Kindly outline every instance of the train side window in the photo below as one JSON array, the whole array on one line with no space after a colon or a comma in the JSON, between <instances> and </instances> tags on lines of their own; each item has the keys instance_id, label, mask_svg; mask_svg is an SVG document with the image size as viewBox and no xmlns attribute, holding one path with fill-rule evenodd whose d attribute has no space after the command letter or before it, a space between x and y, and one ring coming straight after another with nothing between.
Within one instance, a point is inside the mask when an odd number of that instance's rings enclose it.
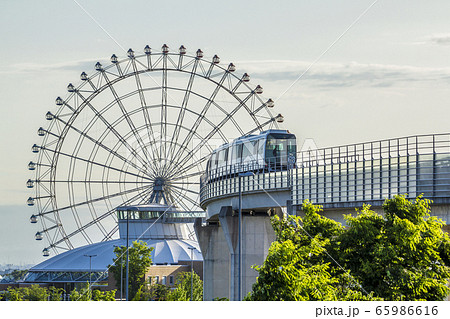
<instances>
[{"instance_id":1,"label":"train side window","mask_svg":"<svg viewBox=\"0 0 450 319\"><path fill-rule=\"evenodd\" d=\"M264 151L265 143L265 139L259 139L258 142L257 146L258 148L257 152L258 160L264 160Z\"/></svg>"},{"instance_id":2,"label":"train side window","mask_svg":"<svg viewBox=\"0 0 450 319\"><path fill-rule=\"evenodd\" d=\"M213 155L211 157L211 170L214 170L217 166L217 153L213 153Z\"/></svg>"},{"instance_id":3,"label":"train side window","mask_svg":"<svg viewBox=\"0 0 450 319\"><path fill-rule=\"evenodd\" d=\"M238 147L238 156L240 162L242 160L243 148L243 144L239 144Z\"/></svg>"},{"instance_id":4,"label":"train side window","mask_svg":"<svg viewBox=\"0 0 450 319\"><path fill-rule=\"evenodd\" d=\"M232 158L232 162L233 164L237 164L241 163L242 153L242 148L243 144L235 144L233 145Z\"/></svg>"},{"instance_id":5,"label":"train side window","mask_svg":"<svg viewBox=\"0 0 450 319\"><path fill-rule=\"evenodd\" d=\"M256 161L257 160L258 146L258 142L257 140L253 140L252 142L251 140L251 149L252 147L251 159L252 161Z\"/></svg>"},{"instance_id":6,"label":"train side window","mask_svg":"<svg viewBox=\"0 0 450 319\"><path fill-rule=\"evenodd\" d=\"M229 163L228 164L229 149L231 148L227 148L225 149L224 162L225 164L223 165L227 166Z\"/></svg>"},{"instance_id":7,"label":"train side window","mask_svg":"<svg viewBox=\"0 0 450 319\"><path fill-rule=\"evenodd\" d=\"M245 142L243 145L242 143L243 147L242 154L242 158L244 162L247 162L252 160L252 155L254 151L254 147L252 143L250 142Z\"/></svg>"},{"instance_id":8,"label":"train side window","mask_svg":"<svg viewBox=\"0 0 450 319\"><path fill-rule=\"evenodd\" d=\"M217 167L221 167L226 166L227 159L226 159L228 151L228 149L224 149L220 151L219 150L217 157L218 158L217 163Z\"/></svg>"}]
</instances>

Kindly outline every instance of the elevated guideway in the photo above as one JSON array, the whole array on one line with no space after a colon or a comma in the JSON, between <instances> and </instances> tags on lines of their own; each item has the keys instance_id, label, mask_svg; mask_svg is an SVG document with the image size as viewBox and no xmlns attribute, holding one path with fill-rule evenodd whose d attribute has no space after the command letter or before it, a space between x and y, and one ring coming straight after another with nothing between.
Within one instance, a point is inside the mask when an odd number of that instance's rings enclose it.
<instances>
[{"instance_id":1,"label":"elevated guideway","mask_svg":"<svg viewBox=\"0 0 450 319\"><path fill-rule=\"evenodd\" d=\"M236 208L239 191L239 179L241 179L242 209L258 211L280 206L285 207L288 200L292 200L293 210L299 211L305 198L323 206L325 210L358 207L365 203L376 207L381 206L385 199L397 194L407 194L408 198L413 199L420 195L432 200L434 205L450 204L450 134L436 134L406 137L299 152L297 156L297 162L293 168L286 170L269 170L246 176L226 176L202 186L200 194L200 204L207 212L207 219L213 218L226 203Z\"/></svg>"},{"instance_id":2,"label":"elevated guideway","mask_svg":"<svg viewBox=\"0 0 450 319\"><path fill-rule=\"evenodd\" d=\"M206 224L196 223L195 228L204 258L205 300L224 297L234 300L238 297L237 254L239 192L242 197L242 296L246 295L255 281L257 273L251 269L251 265L263 263L269 247L275 236L271 227L269 215L286 213L300 215L303 201L308 199L312 202L323 206L325 216L343 222L343 214L354 212L354 208L368 203L375 210L381 212L381 207L385 199L397 194L406 194L407 198L413 199L422 193L425 198L432 200L432 214L450 224L450 134L434 134L398 138L312 150L297 153L297 162L287 169L279 170L254 171L246 176L226 176L202 185L200 195L201 206L206 210Z\"/></svg>"}]
</instances>

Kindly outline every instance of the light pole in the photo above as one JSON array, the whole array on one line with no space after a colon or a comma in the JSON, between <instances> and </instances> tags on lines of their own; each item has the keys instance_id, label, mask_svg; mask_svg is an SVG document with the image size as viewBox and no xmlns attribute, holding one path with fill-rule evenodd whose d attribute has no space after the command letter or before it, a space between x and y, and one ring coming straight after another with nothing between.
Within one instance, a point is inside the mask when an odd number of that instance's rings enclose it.
<instances>
[{"instance_id":1,"label":"light pole","mask_svg":"<svg viewBox=\"0 0 450 319\"><path fill-rule=\"evenodd\" d=\"M84 257L89 257L89 263L90 267L89 270L90 268L89 273L89 288L90 292L92 290L91 285L91 268L92 270L91 263L92 257L96 257L98 255L91 255L85 254ZM91 300L91 295L90 298Z\"/></svg>"},{"instance_id":2,"label":"light pole","mask_svg":"<svg viewBox=\"0 0 450 319\"><path fill-rule=\"evenodd\" d=\"M252 176L256 175L252 172L245 172L243 173L239 173L239 201L238 206L239 210L238 223L238 301L241 301L241 288L242 268L241 270L242 262L242 225L241 227L242 219L242 180L241 182L242 177L248 176Z\"/></svg>"},{"instance_id":3,"label":"light pole","mask_svg":"<svg viewBox=\"0 0 450 319\"><path fill-rule=\"evenodd\" d=\"M187 248L191 250L191 296L190 300L193 301L193 251L197 248L193 247L189 247Z\"/></svg>"},{"instance_id":4,"label":"light pole","mask_svg":"<svg viewBox=\"0 0 450 319\"><path fill-rule=\"evenodd\" d=\"M125 289L126 301L130 300L127 298L129 297L128 293L129 287L128 288L129 276L129 211L127 211L127 215L126 234L126 240L127 244L126 251L126 284Z\"/></svg>"}]
</instances>

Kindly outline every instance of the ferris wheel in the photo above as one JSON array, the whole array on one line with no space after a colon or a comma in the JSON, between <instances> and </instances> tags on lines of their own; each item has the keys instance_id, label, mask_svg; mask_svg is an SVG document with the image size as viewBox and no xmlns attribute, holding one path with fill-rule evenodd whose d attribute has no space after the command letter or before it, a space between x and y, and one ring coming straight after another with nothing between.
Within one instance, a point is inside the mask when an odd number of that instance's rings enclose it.
<instances>
[{"instance_id":1,"label":"ferris wheel","mask_svg":"<svg viewBox=\"0 0 450 319\"><path fill-rule=\"evenodd\" d=\"M140 54L130 49L122 60L113 54L106 66L97 61L93 74L82 73L78 84L69 83L67 96L56 98L56 110L45 113L48 126L39 128L37 134L42 139L31 147L36 158L27 165L34 174L26 183L33 193L26 203L35 209L29 221L42 224L34 237L38 240L46 239L48 243L43 252L44 256L95 242L109 240L118 236L118 224L115 209L120 206L153 203L169 203L185 211L199 211L199 179L205 168L208 157L215 148L237 137L277 127L284 120L281 115L272 115L273 100L261 98L262 86L249 86L249 74L236 75L234 64L221 65L218 55L206 60L200 49L190 55L183 45L175 52L171 52L166 44L156 52L147 45Z\"/></svg>"}]
</instances>

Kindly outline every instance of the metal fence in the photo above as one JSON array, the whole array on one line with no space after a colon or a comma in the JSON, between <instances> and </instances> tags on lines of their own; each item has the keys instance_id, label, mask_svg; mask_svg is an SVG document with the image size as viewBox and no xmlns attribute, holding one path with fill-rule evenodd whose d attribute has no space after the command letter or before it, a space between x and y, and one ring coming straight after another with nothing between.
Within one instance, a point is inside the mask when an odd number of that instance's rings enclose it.
<instances>
[{"instance_id":1,"label":"metal fence","mask_svg":"<svg viewBox=\"0 0 450 319\"><path fill-rule=\"evenodd\" d=\"M297 167L293 176L292 195L293 205L300 205L306 199L319 204L355 202L368 202L380 200L391 197L396 194L408 194L408 198L414 198L420 194L437 202L450 201L450 134L435 134L400 138L321 149L299 153Z\"/></svg>"},{"instance_id":2,"label":"metal fence","mask_svg":"<svg viewBox=\"0 0 450 319\"><path fill-rule=\"evenodd\" d=\"M235 175L225 175L213 181L202 183L200 190L200 202L203 207L208 200L229 196L237 195L239 192L239 178L241 178L241 191L244 193L259 192L275 190L289 190L291 186L292 176L292 170L278 168L277 170L256 172L252 175L239 177Z\"/></svg>"}]
</instances>

